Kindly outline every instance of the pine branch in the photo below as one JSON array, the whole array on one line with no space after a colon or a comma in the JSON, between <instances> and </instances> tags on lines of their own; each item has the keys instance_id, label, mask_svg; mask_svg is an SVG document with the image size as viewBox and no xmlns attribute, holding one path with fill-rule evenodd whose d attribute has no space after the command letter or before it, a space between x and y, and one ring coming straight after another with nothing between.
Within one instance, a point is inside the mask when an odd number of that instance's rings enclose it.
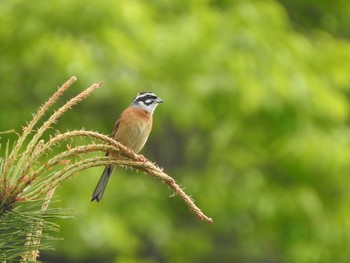
<instances>
[{"instance_id":1,"label":"pine branch","mask_svg":"<svg viewBox=\"0 0 350 263\"><path fill-rule=\"evenodd\" d=\"M40 107L37 113L32 120L27 126L23 128L23 132L16 144L10 155L8 157L3 171L2 172L2 179L4 184L8 183L7 182L7 177L8 171L9 169L16 160L20 151L20 150L23 145L24 141L31 132L39 120L43 117L45 113L51 106L55 104L55 103L64 92L76 81L76 77L72 76L69 80L60 87L49 99L45 104Z\"/></svg>"},{"instance_id":2,"label":"pine branch","mask_svg":"<svg viewBox=\"0 0 350 263\"><path fill-rule=\"evenodd\" d=\"M168 184L173 190L175 194L179 195L192 212L200 219L212 224L212 219L208 217L196 206L194 202L175 181L172 177L163 172L163 169L111 138L105 135L92 131L78 130L55 134L47 140L42 139L43 134L68 110L91 94L95 90L103 85L102 82L94 84L70 100L56 111L34 132L35 126L45 113L77 79L73 77L60 87L38 111L27 125L12 149L7 144L4 158L0 158L0 229L2 233L0 237L0 261L5 262L9 260L36 261L40 250L46 247L44 240L51 239L45 232L58 230L58 226L51 223L51 220L71 215L68 211L50 209L49 205L56 189L63 181L80 172L91 167L111 165L136 168ZM86 158L87 154L104 152L108 151L118 152L117 157L105 157L97 156ZM82 138L90 139L91 144L71 146L68 142L72 143ZM67 145L67 150L54 154L54 149L63 144ZM34 133L26 147L24 141L31 133Z\"/></svg>"}]
</instances>

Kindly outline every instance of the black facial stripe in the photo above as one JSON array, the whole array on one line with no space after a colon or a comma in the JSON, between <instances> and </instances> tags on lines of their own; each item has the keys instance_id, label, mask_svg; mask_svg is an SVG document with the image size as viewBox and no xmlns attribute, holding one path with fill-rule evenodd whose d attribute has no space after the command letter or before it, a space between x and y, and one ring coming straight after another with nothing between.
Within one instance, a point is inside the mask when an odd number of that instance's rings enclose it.
<instances>
[{"instance_id":1,"label":"black facial stripe","mask_svg":"<svg viewBox=\"0 0 350 263\"><path fill-rule=\"evenodd\" d=\"M154 103L154 100L150 100L152 101L143 101L144 104L148 106L153 103Z\"/></svg>"},{"instance_id":2,"label":"black facial stripe","mask_svg":"<svg viewBox=\"0 0 350 263\"><path fill-rule=\"evenodd\" d=\"M148 93L147 94L136 97L137 98L133 101L136 102L142 102L147 105L149 105L153 103L156 98L157 100L157 97L155 95ZM146 102L148 100L151 102Z\"/></svg>"}]
</instances>

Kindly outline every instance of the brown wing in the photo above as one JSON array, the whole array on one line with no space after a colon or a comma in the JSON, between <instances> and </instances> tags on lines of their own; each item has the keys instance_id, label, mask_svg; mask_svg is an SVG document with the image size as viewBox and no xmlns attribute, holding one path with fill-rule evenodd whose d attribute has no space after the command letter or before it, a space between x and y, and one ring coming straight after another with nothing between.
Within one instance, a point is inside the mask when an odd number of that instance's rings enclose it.
<instances>
[{"instance_id":1,"label":"brown wing","mask_svg":"<svg viewBox=\"0 0 350 263\"><path fill-rule=\"evenodd\" d=\"M118 129L118 128L120 124L120 119L118 119L115 124L113 128L112 133L110 135L111 138L114 138Z\"/></svg>"},{"instance_id":2,"label":"brown wing","mask_svg":"<svg viewBox=\"0 0 350 263\"><path fill-rule=\"evenodd\" d=\"M110 135L111 138L115 138L116 133L117 133L118 128L120 124L120 120L119 118L116 122ZM107 156L109 155L109 151L106 151L106 156Z\"/></svg>"}]
</instances>

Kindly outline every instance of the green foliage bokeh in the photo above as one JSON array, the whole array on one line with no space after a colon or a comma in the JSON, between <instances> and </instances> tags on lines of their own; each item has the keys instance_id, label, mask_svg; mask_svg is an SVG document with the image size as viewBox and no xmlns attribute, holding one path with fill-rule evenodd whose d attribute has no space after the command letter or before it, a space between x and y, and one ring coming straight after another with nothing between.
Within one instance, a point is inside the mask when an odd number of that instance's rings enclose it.
<instances>
[{"instance_id":1,"label":"green foliage bokeh","mask_svg":"<svg viewBox=\"0 0 350 263\"><path fill-rule=\"evenodd\" d=\"M0 1L0 131L15 128L18 132L24 123L61 83L74 74L79 80L68 93L73 94L94 82L104 81L106 85L61 119L56 128L60 130L83 128L109 134L117 117L139 91L150 90L166 101L155 112L153 130L142 154L165 168L166 172L176 179L214 221L213 226L197 221L178 197L168 198L172 193L166 186L141 173L120 170L114 173L102 202L90 204L90 196L103 168L92 169L63 184L57 193L61 206L77 208L76 219L60 222L63 240L55 243L56 250L43 253L44 262L165 262L346 262L350 257L348 246L350 242L350 180L350 102L350 34L346 1L334 1L331 9L325 1L149 1L7 1ZM1 143L6 142L9 136L1 135Z\"/></svg>"}]
</instances>

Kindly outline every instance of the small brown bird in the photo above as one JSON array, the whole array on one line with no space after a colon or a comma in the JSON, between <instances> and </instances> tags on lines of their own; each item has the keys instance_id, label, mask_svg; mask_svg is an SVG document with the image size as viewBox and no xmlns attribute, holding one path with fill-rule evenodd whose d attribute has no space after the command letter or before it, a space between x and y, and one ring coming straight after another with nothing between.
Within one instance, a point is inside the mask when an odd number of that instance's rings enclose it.
<instances>
[{"instance_id":1,"label":"small brown bird","mask_svg":"<svg viewBox=\"0 0 350 263\"><path fill-rule=\"evenodd\" d=\"M131 149L137 154L144 146L149 136L152 126L152 115L158 104L163 102L163 100L157 97L154 93L148 92L140 92L133 101L130 106L123 111L120 117L115 124L112 132L111 137L125 146ZM92 195L91 200L92 201L96 200L97 202L101 200L109 179L115 167L110 165L106 166L98 183ZM107 151L107 156L113 153Z\"/></svg>"}]
</instances>

